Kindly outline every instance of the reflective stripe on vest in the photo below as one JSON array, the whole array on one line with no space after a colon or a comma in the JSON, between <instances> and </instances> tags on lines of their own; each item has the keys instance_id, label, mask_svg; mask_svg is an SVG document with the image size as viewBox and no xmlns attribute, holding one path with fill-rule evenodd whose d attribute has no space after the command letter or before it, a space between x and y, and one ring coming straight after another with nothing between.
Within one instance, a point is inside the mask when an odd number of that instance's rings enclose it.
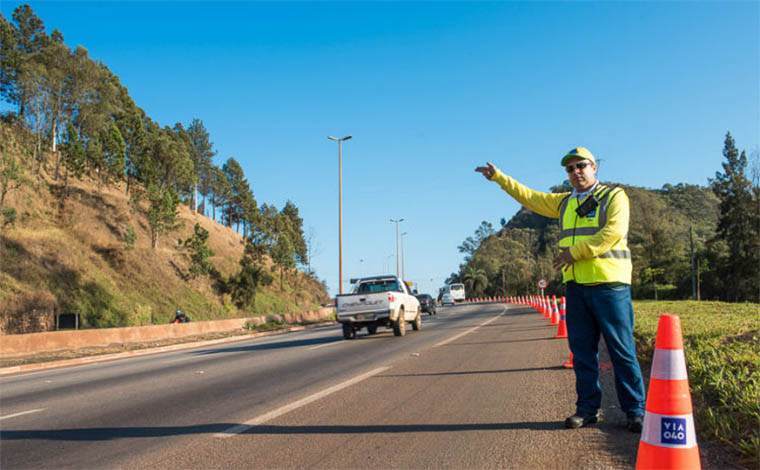
<instances>
[{"instance_id":1,"label":"reflective stripe on vest","mask_svg":"<svg viewBox=\"0 0 760 470\"><path fill-rule=\"evenodd\" d=\"M569 247L598 233L606 225L609 203L623 190L618 188L610 188L601 184L592 192L599 200L599 204L595 210L583 217L578 216L575 210L580 204L577 198L567 198L562 201L559 208L560 234L560 247ZM630 283L631 269L631 253L627 246L627 233L623 238L614 244L610 250L591 259L578 260L567 270L563 272L563 282L574 281L581 283L612 282Z\"/></svg>"}]
</instances>

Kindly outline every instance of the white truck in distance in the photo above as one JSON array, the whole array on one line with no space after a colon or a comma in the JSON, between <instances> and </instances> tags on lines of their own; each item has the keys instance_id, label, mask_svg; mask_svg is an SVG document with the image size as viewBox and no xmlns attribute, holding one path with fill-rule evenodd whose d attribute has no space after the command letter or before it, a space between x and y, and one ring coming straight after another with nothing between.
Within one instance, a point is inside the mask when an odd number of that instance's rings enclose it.
<instances>
[{"instance_id":1,"label":"white truck in distance","mask_svg":"<svg viewBox=\"0 0 760 470\"><path fill-rule=\"evenodd\" d=\"M342 324L344 339L354 339L357 331L366 328L369 335L375 334L379 325L392 328L395 336L404 336L406 332L406 323L411 322L414 330L419 330L421 326L421 316L419 302L409 289L409 287L396 276L389 275L350 279L354 286L351 293L336 296L336 320Z\"/></svg>"}]
</instances>

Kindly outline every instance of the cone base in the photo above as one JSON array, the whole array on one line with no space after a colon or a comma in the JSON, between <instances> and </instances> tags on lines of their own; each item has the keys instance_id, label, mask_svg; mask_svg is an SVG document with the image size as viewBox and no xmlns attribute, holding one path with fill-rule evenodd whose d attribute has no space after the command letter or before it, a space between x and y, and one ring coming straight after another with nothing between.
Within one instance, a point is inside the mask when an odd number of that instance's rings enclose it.
<instances>
[{"instance_id":1,"label":"cone base","mask_svg":"<svg viewBox=\"0 0 760 470\"><path fill-rule=\"evenodd\" d=\"M655 446L644 442L640 442L637 458L636 466L636 470L662 469L665 470L680 470L682 469L697 470L701 469L698 447L686 448L672 448Z\"/></svg>"}]
</instances>

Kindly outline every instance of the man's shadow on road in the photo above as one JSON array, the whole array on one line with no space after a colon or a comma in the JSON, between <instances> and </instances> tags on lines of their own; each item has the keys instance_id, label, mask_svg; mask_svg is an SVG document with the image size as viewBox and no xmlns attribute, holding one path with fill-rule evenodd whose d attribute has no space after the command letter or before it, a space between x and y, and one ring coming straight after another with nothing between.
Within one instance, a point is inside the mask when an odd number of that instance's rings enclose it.
<instances>
[{"instance_id":1,"label":"man's shadow on road","mask_svg":"<svg viewBox=\"0 0 760 470\"><path fill-rule=\"evenodd\" d=\"M257 425L249 428L239 434L272 435L283 435L304 434L309 435L399 433L425 433L477 431L525 430L548 431L565 429L562 422L539 422L445 424L362 425L303 425L299 426ZM111 441L121 439L161 437L222 433L240 425L232 423L212 423L203 425L154 427L101 427L77 429L33 430L6 430L0 432L0 440L6 441L17 440L38 440L84 442Z\"/></svg>"}]
</instances>

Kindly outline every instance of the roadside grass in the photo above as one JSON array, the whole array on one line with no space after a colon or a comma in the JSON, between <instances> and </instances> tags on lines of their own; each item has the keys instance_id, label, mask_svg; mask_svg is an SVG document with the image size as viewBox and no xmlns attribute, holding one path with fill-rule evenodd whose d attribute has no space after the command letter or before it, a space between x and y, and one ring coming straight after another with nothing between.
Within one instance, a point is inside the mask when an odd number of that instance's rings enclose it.
<instances>
[{"instance_id":1,"label":"roadside grass","mask_svg":"<svg viewBox=\"0 0 760 470\"><path fill-rule=\"evenodd\" d=\"M680 317L698 443L702 441L715 442L730 452L737 464L755 468L760 458L760 305L748 303L739 304L718 302L672 301L635 301L634 306L636 317L634 332L637 341L638 355L644 375L648 379L652 361L659 317L663 314L674 314Z\"/></svg>"},{"instance_id":2,"label":"roadside grass","mask_svg":"<svg viewBox=\"0 0 760 470\"><path fill-rule=\"evenodd\" d=\"M284 322L276 321L268 321L263 323L245 322L244 329L251 331L268 331L282 329L287 328L289 325Z\"/></svg>"}]
</instances>

